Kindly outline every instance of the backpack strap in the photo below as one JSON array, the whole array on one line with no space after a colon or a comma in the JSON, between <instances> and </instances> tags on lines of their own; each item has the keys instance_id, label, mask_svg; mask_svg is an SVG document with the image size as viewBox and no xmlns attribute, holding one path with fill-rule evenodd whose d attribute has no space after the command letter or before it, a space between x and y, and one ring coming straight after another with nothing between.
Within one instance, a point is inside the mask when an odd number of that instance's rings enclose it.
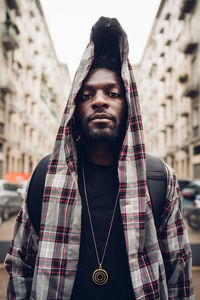
<instances>
[{"instance_id":1,"label":"backpack strap","mask_svg":"<svg viewBox=\"0 0 200 300\"><path fill-rule=\"evenodd\" d=\"M146 158L147 180L147 185L149 190L154 218L157 231L161 223L160 217L162 213L166 197L167 177L165 167L162 161L158 158L147 154ZM29 216L36 233L39 235L41 214L43 194L44 187L47 167L50 158L50 154L41 160L35 169L31 178L29 186L27 198L28 200L27 204L28 208Z\"/></svg>"},{"instance_id":2,"label":"backpack strap","mask_svg":"<svg viewBox=\"0 0 200 300\"><path fill-rule=\"evenodd\" d=\"M146 157L147 180L147 184L151 200L153 214L154 216L154 220L157 232L161 224L161 217L166 198L167 182L167 175L164 163L157 157L147 154Z\"/></svg>"},{"instance_id":3,"label":"backpack strap","mask_svg":"<svg viewBox=\"0 0 200 300\"><path fill-rule=\"evenodd\" d=\"M50 158L50 154L49 154L41 160L35 169L31 178L31 180L29 186L27 197L27 205L30 218L32 224L34 228L37 235L39 235L42 204L44 186L47 168L48 163Z\"/></svg>"}]
</instances>

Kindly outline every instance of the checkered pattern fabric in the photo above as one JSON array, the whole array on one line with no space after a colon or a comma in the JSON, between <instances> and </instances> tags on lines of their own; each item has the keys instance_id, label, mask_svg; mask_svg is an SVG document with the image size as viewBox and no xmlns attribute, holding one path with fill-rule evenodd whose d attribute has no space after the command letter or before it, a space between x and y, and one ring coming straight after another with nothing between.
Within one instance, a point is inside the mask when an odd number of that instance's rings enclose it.
<instances>
[{"instance_id":1,"label":"checkered pattern fabric","mask_svg":"<svg viewBox=\"0 0 200 300\"><path fill-rule=\"evenodd\" d=\"M79 254L81 227L81 214L82 206L77 181L77 156L72 135L72 119L75 107L75 98L90 68L94 55L94 46L91 40L83 56L73 82L71 91L57 136L54 149L48 167L44 191L40 232L39 238L35 233L29 218L27 210L27 198L24 202L23 207L18 215L13 239L5 261L6 268L10 275L8 290L8 299L70 299L75 278ZM154 222L151 204L146 184L145 149L143 140L142 123L136 86L131 66L128 60L128 43L126 35L122 30L122 36L120 42L120 47L122 63L122 77L124 82L129 109L129 120L127 132L120 153L118 166L120 197L120 205L133 289L136 299L193 299L193 293L191 279L191 252L182 216L179 190L174 172L167 165L168 183L165 208L162 217L162 222L157 236Z\"/></svg>"}]
</instances>

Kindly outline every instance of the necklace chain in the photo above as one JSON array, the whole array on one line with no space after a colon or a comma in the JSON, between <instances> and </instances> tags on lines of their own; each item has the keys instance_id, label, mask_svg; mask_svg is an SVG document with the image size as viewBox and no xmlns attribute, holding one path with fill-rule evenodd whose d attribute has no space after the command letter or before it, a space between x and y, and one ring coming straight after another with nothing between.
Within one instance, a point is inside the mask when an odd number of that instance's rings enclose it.
<instances>
[{"instance_id":1,"label":"necklace chain","mask_svg":"<svg viewBox=\"0 0 200 300\"><path fill-rule=\"evenodd\" d=\"M95 250L97 259L100 269L102 265L104 260L105 254L107 247L111 231L114 218L116 209L119 196L119 188L118 191L114 207L112 216L108 233L104 249L101 261L100 261L98 253L96 241L94 232L93 225L90 212L88 199L87 194L86 184L85 177L84 165L82 161L82 173L83 181L84 191L87 208L89 219L92 234Z\"/></svg>"}]
</instances>

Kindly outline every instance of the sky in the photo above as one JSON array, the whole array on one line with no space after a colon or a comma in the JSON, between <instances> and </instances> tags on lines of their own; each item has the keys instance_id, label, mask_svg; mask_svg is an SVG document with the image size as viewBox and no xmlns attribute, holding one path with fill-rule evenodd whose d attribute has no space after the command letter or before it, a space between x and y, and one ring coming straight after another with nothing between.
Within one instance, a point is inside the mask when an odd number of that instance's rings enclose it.
<instances>
[{"instance_id":1,"label":"sky","mask_svg":"<svg viewBox=\"0 0 200 300\"><path fill-rule=\"evenodd\" d=\"M102 16L117 18L128 35L129 45L129 58L131 63L138 63L142 56L161 0L97 0L40 0L43 8L44 13L50 33L59 61L68 65L71 78L73 78L80 61L82 55L89 41L89 39L91 28L98 19Z\"/></svg>"}]
</instances>

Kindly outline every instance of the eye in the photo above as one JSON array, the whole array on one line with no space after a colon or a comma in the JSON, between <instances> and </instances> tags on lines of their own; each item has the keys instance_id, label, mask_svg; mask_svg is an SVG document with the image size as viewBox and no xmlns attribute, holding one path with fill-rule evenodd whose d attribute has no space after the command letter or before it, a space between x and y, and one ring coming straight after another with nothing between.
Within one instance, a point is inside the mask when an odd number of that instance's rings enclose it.
<instances>
[{"instance_id":1,"label":"eye","mask_svg":"<svg viewBox=\"0 0 200 300\"><path fill-rule=\"evenodd\" d=\"M120 96L118 93L114 92L109 92L108 95L113 98L116 98Z\"/></svg>"},{"instance_id":2,"label":"eye","mask_svg":"<svg viewBox=\"0 0 200 300\"><path fill-rule=\"evenodd\" d=\"M81 96L81 100L85 101L89 100L92 96L92 94L88 93L86 94L82 94Z\"/></svg>"}]
</instances>

